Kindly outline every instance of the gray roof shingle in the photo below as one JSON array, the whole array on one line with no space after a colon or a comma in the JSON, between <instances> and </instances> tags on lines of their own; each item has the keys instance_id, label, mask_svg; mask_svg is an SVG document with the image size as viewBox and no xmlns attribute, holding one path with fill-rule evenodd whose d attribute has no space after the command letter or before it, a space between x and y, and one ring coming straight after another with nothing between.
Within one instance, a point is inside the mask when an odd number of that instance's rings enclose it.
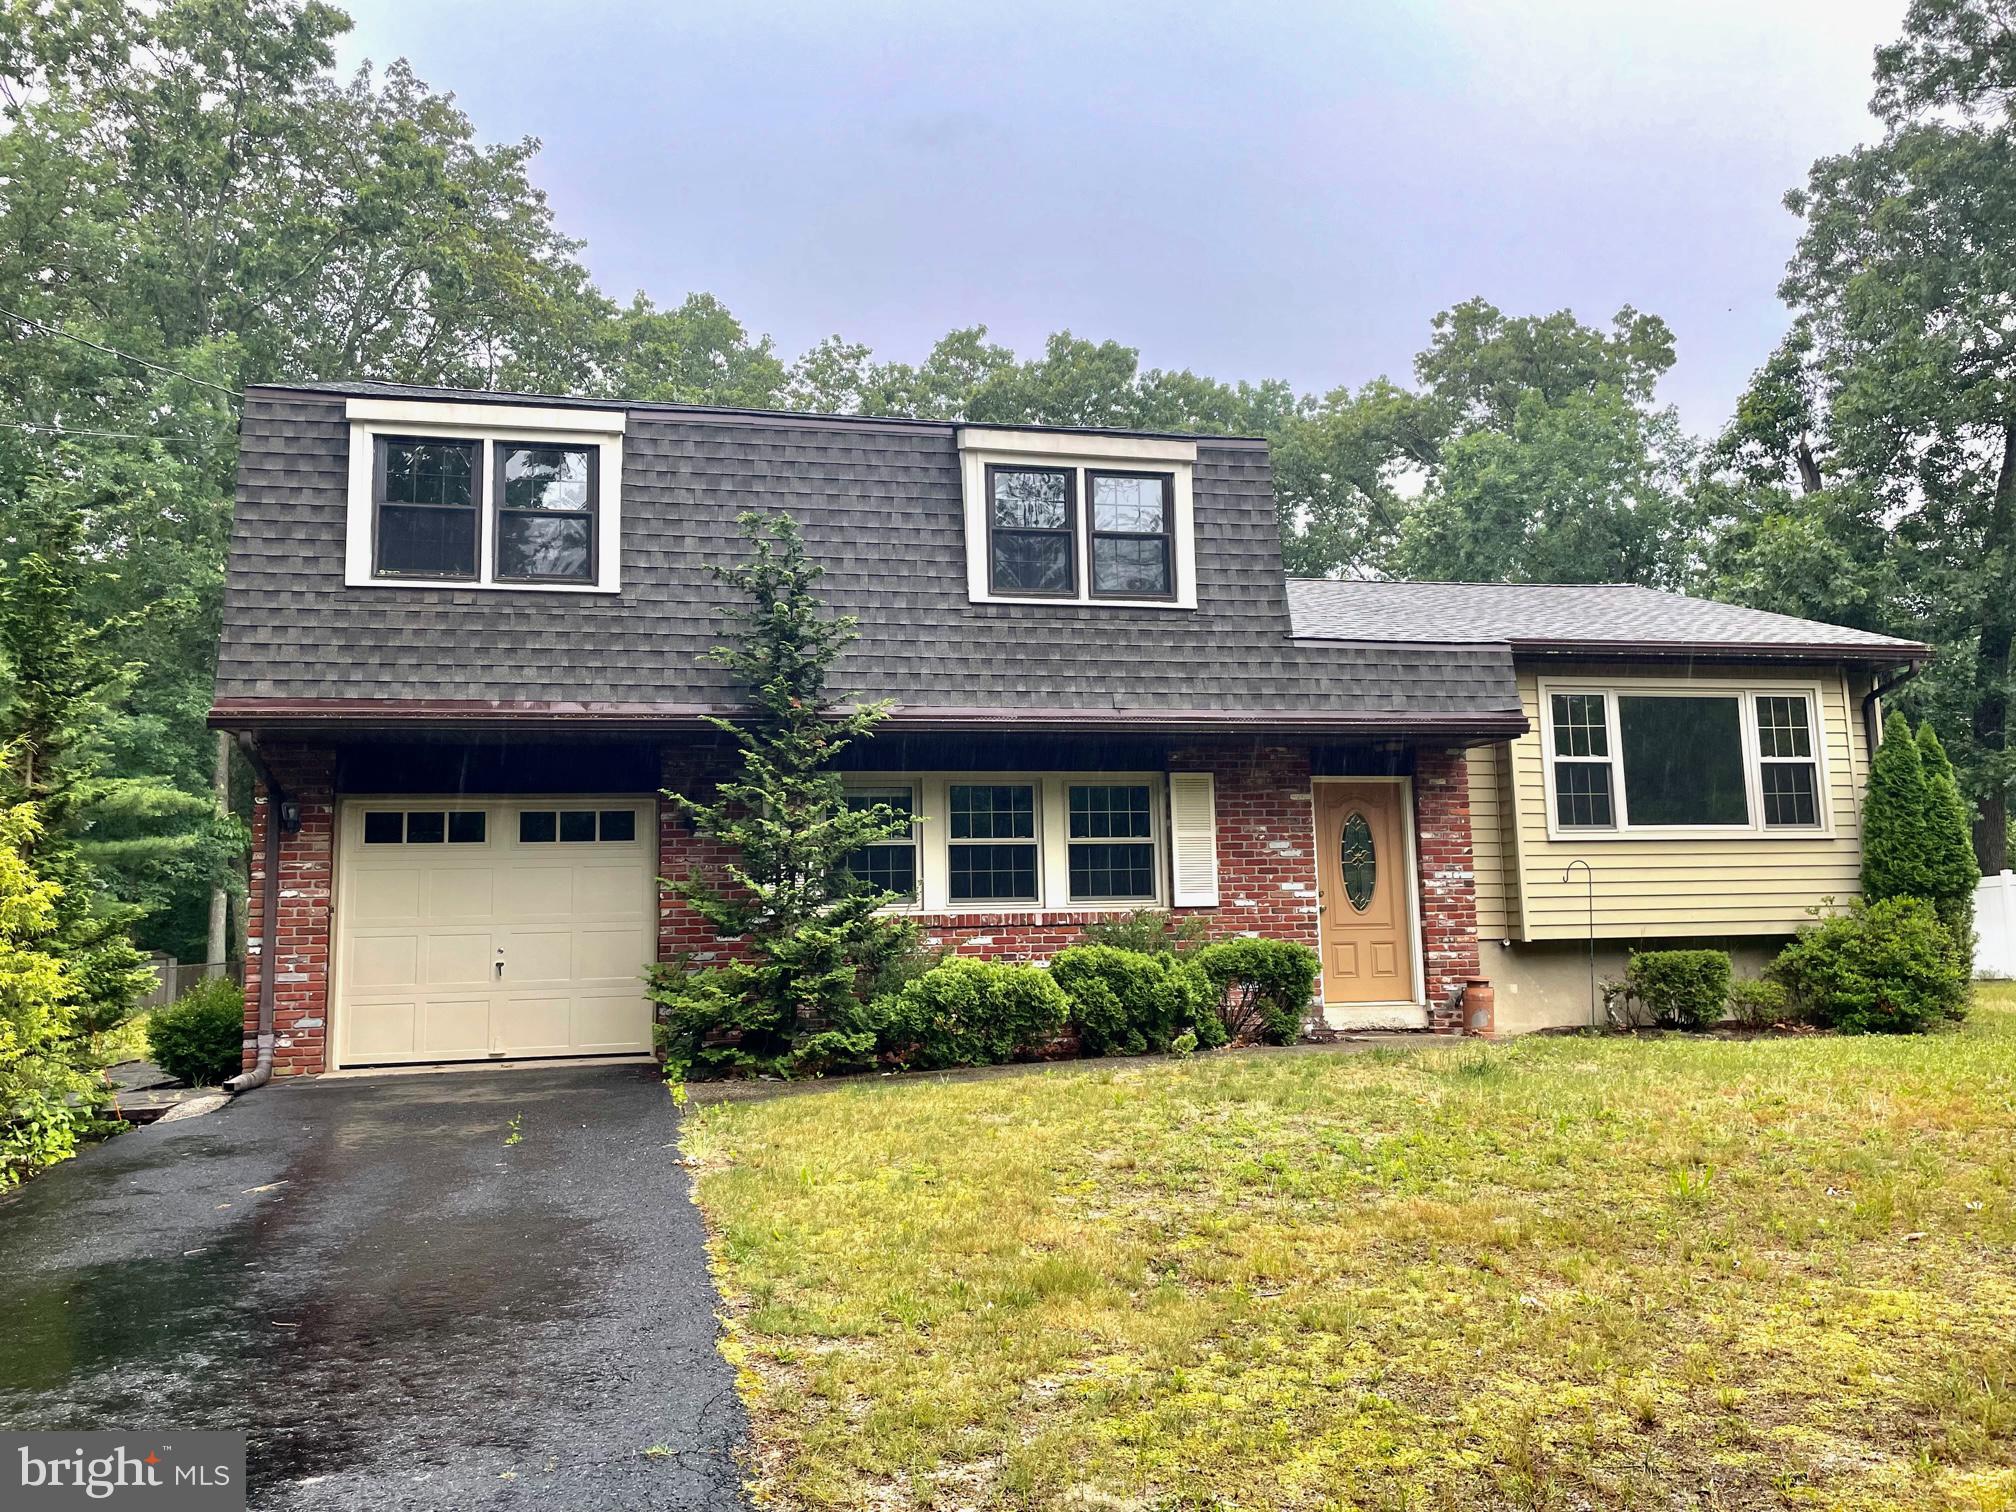
<instances>
[{"instance_id":1,"label":"gray roof shingle","mask_svg":"<svg viewBox=\"0 0 2016 1512\"><path fill-rule=\"evenodd\" d=\"M1504 643L1516 650L1576 650L1831 656L1846 660L1901 661L1928 654L1921 643L1781 614L1625 584L1515 584L1297 579L1286 582L1294 635L1306 642L1391 641L1432 644Z\"/></svg>"},{"instance_id":2,"label":"gray roof shingle","mask_svg":"<svg viewBox=\"0 0 2016 1512\"><path fill-rule=\"evenodd\" d=\"M701 658L722 637L727 594L705 569L743 554L734 519L744 508L789 509L827 573L820 588L835 611L859 616L861 634L832 679L839 692L898 701L901 717L955 724L1053 713L1057 721L1182 728L1226 724L1496 729L1520 719L1509 653L1503 645L1303 644L1292 639L1265 447L1250 441L1196 438L1197 610L969 603L958 454L954 426L631 406L624 449L621 594L607 596L421 587L346 587L343 569L348 430L341 393L260 387L247 393L217 686L218 723L248 722L253 710L312 705L345 718L420 703L652 718L738 702L727 676ZM355 384L355 391L470 400L470 394Z\"/></svg>"}]
</instances>

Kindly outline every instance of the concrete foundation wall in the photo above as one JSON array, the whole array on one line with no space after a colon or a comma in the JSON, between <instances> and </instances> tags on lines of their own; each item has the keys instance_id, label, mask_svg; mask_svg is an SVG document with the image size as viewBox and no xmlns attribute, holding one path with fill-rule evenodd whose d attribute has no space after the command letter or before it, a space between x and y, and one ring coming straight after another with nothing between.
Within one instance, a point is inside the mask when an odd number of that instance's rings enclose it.
<instances>
[{"instance_id":1,"label":"concrete foundation wall","mask_svg":"<svg viewBox=\"0 0 2016 1512\"><path fill-rule=\"evenodd\" d=\"M1491 980L1495 989L1496 1026L1499 1033L1521 1033L1544 1028L1588 1026L1592 1021L1588 943L1584 942L1512 942L1481 940L1482 974ZM1623 976L1632 950L1716 948L1729 952L1736 978L1757 977L1788 941L1776 938L1714 939L1678 939L1633 943L1597 940L1595 953L1596 1021L1601 1022L1600 982Z\"/></svg>"}]
</instances>

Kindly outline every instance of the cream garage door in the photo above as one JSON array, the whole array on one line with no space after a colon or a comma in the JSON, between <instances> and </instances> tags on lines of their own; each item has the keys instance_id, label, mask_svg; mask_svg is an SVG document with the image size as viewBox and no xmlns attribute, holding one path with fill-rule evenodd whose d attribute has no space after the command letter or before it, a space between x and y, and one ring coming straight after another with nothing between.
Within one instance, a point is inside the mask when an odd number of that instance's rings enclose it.
<instances>
[{"instance_id":1,"label":"cream garage door","mask_svg":"<svg viewBox=\"0 0 2016 1512\"><path fill-rule=\"evenodd\" d=\"M650 1047L650 1005L642 993L642 972L655 955L655 803L649 799L469 800L346 800L341 816L336 913L335 1028L341 1066L636 1052Z\"/></svg>"}]
</instances>

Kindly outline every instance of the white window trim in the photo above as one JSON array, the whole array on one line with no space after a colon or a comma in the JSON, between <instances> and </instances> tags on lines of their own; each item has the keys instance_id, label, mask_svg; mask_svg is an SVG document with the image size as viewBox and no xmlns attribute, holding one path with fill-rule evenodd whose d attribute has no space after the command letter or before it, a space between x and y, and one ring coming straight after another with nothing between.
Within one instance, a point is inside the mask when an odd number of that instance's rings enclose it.
<instances>
[{"instance_id":1,"label":"white window trim","mask_svg":"<svg viewBox=\"0 0 2016 1512\"><path fill-rule=\"evenodd\" d=\"M1646 839L1829 840L1835 837L1821 684L1815 683L1717 683L1632 679L1542 679L1538 684L1539 730L1548 839L1568 843L1642 840ZM1749 824L1667 826L1630 824L1624 781L1622 731L1617 707L1619 696L1715 697L1738 700ZM1605 828L1561 825L1558 820L1555 772L1556 763L1552 698L1555 693L1597 693L1604 696L1615 825ZM1812 826L1766 826L1764 819L1758 725L1758 698L1796 696L1806 699L1816 775L1816 799L1819 823ZM1564 757L1559 760L1594 763L1604 758Z\"/></svg>"},{"instance_id":2,"label":"white window trim","mask_svg":"<svg viewBox=\"0 0 2016 1512\"><path fill-rule=\"evenodd\" d=\"M383 589L440 588L486 592L585 594L621 591L622 448L627 416L621 409L583 409L353 398L348 401L349 454L345 566L345 586ZM477 492L479 521L478 574L473 580L375 576L373 556L374 523L373 472L377 437L417 435L479 441ZM495 579L495 509L491 494L494 444L593 444L599 449L596 543L597 578L591 583L526 582Z\"/></svg>"},{"instance_id":3,"label":"white window trim","mask_svg":"<svg viewBox=\"0 0 2016 1512\"><path fill-rule=\"evenodd\" d=\"M1171 891L1165 774L1157 772L1008 772L849 772L843 781L848 792L911 788L917 833L918 890L916 900L888 905L888 912L935 914L1122 913L1168 907ZM949 789L956 785L1014 785L1035 787L1038 898L1033 901L953 902L949 895ZM1155 892L1153 898L1073 902L1069 888L1068 787L1077 785L1145 785L1150 789L1150 843L1154 849Z\"/></svg>"},{"instance_id":4,"label":"white window trim","mask_svg":"<svg viewBox=\"0 0 2016 1512\"><path fill-rule=\"evenodd\" d=\"M1070 434L965 426L959 433L970 602L1193 610L1197 607L1193 479L1197 443L1173 438ZM986 476L989 465L1063 470L1076 473L1074 536L1075 593L1068 595L1019 595L994 593L991 584ZM1171 550L1174 596L1142 599L1092 595L1090 576L1090 512L1086 471L1164 472L1172 475L1173 512Z\"/></svg>"}]
</instances>

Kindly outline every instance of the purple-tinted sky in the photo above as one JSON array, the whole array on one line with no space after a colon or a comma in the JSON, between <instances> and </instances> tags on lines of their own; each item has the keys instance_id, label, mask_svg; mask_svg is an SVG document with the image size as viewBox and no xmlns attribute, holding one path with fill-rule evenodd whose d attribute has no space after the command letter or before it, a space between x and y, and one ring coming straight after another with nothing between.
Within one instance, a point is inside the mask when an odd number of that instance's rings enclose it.
<instances>
[{"instance_id":1,"label":"purple-tinted sky","mask_svg":"<svg viewBox=\"0 0 2016 1512\"><path fill-rule=\"evenodd\" d=\"M833 331L912 361L948 328L975 323L1026 354L1058 327L1139 347L1145 363L1230 379L1282 377L1307 390L1407 373L1434 311L1476 293L1515 313L1567 308L1603 320L1628 301L1674 326L1681 357L1663 392L1696 430L1715 429L1784 326L1774 290L1796 229L1779 200L1814 158L1876 135L1866 111L1871 50L1895 33L1905 0L1385 0L1260 5L934 4L593 3L575 0L346 0L357 21L343 63L407 57L434 87L453 90L487 139L542 138L535 174L604 289L674 303L689 290L711 291L789 356Z\"/></svg>"}]
</instances>

